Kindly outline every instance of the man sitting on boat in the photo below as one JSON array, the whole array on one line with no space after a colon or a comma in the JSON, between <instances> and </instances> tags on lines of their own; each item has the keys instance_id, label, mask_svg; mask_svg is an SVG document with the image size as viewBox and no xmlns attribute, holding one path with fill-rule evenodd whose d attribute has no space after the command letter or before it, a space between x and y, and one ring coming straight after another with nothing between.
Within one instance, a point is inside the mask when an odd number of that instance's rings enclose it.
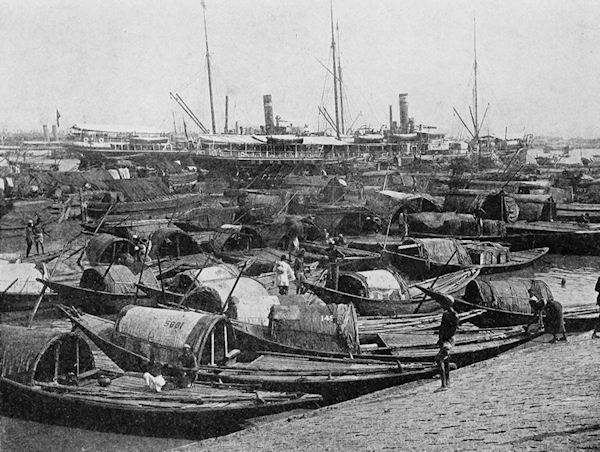
<instances>
[{"instance_id":1,"label":"man sitting on boat","mask_svg":"<svg viewBox=\"0 0 600 452\"><path fill-rule=\"evenodd\" d=\"M439 368L441 382L441 386L437 391L442 391L447 390L450 385L450 351L454 344L454 336L457 330L459 323L458 315L453 308L454 298L448 295L438 299L444 310L441 323L439 330L439 339L437 344L440 348L435 360Z\"/></svg>"},{"instance_id":2,"label":"man sitting on boat","mask_svg":"<svg viewBox=\"0 0 600 452\"><path fill-rule=\"evenodd\" d=\"M196 379L197 375L197 362L196 358L192 352L190 344L185 344L184 346L182 355L179 358L179 365L181 366L177 380L178 386L182 388L189 388Z\"/></svg>"},{"instance_id":3,"label":"man sitting on boat","mask_svg":"<svg viewBox=\"0 0 600 452\"><path fill-rule=\"evenodd\" d=\"M151 391L156 392L161 392L166 383L166 381L162 374L162 367L158 362L157 364L152 358L149 365L149 370L143 374L143 377L146 385Z\"/></svg>"}]
</instances>

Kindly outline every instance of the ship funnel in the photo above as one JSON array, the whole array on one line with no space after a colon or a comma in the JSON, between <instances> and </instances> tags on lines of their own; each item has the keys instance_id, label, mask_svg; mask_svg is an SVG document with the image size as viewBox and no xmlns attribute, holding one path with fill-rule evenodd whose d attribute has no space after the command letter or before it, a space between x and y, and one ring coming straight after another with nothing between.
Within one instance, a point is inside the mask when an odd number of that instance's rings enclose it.
<instances>
[{"instance_id":1,"label":"ship funnel","mask_svg":"<svg viewBox=\"0 0 600 452\"><path fill-rule=\"evenodd\" d=\"M408 133L409 131L408 103L407 100L408 93L400 93L399 96L399 107L400 119L399 117L400 125L400 133Z\"/></svg>"},{"instance_id":2,"label":"ship funnel","mask_svg":"<svg viewBox=\"0 0 600 452\"><path fill-rule=\"evenodd\" d=\"M57 127L54 123L51 127L52 127L51 135L52 139L52 141L58 141L58 136Z\"/></svg>"},{"instance_id":3,"label":"ship funnel","mask_svg":"<svg viewBox=\"0 0 600 452\"><path fill-rule=\"evenodd\" d=\"M43 127L43 131L44 141L48 142L49 140L49 134L48 125L45 124L41 127Z\"/></svg>"},{"instance_id":4,"label":"ship funnel","mask_svg":"<svg viewBox=\"0 0 600 452\"><path fill-rule=\"evenodd\" d=\"M265 130L267 134L273 133L274 125L273 109L272 102L272 96L269 94L263 96L263 100L265 119Z\"/></svg>"}]
</instances>

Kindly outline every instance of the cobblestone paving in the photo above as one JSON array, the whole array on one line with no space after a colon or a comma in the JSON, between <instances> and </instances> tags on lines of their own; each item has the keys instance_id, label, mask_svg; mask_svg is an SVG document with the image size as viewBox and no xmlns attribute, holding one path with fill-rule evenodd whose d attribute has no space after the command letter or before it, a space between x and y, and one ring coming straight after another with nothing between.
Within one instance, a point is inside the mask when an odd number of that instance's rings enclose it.
<instances>
[{"instance_id":1,"label":"cobblestone paving","mask_svg":"<svg viewBox=\"0 0 600 452\"><path fill-rule=\"evenodd\" d=\"M176 450L278 451L289 450L320 451L355 450L575 450L600 450L600 340L591 340L591 332L569 337L569 343L548 344L546 335L520 349L481 363L452 372L452 388L444 392L434 392L439 386L439 380L423 382L392 388L296 417L286 418L249 428L231 435L190 444Z\"/></svg>"}]
</instances>

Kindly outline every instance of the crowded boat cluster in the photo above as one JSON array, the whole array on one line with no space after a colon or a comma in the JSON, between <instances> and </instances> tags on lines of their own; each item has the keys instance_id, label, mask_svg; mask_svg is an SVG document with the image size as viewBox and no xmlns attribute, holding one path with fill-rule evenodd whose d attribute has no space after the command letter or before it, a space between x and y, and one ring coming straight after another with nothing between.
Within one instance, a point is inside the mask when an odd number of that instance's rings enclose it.
<instances>
[{"instance_id":1,"label":"crowded boat cluster","mask_svg":"<svg viewBox=\"0 0 600 452\"><path fill-rule=\"evenodd\" d=\"M206 438L241 429L250 419L295 409L313 409L416 380L440 378L439 392L451 388L452 370L502 354L543 335L557 347L573 332L599 330L597 304L556 299L547 280L521 272L553 255L600 255L600 168L594 155L575 163L560 163L572 149L534 140L530 133L513 139L482 134L483 116L477 109L477 61L473 109L469 108L472 124L455 112L469 133L469 140L448 138L432 126L420 125L409 115L407 93L398 94L398 121L389 107L389 124L377 130L344 125L343 87L331 12L334 114L319 106L327 128L315 134L274 115L272 95L263 95L265 124L255 128L229 127L227 96L224 133L216 133L207 36L206 47L212 128L206 127L177 92L169 95L201 133L176 132L175 115L172 133L141 127L75 124L64 134L59 127L60 113L56 110L56 126L43 127L43 137L0 136L0 400L3 412L39 421L128 433Z\"/></svg>"},{"instance_id":2,"label":"crowded boat cluster","mask_svg":"<svg viewBox=\"0 0 600 452\"><path fill-rule=\"evenodd\" d=\"M551 253L576 254L598 252L596 205L574 202L585 193L581 185L569 186L559 183L574 170L566 167L559 173L539 165L506 171L515 154L528 154L527 146L501 155L508 163L469 174L457 172L456 159L409 159L385 146L372 145L361 158L338 154L334 163L303 157L303 145L297 143L299 155L290 161L286 155L226 160L189 151L176 163L159 153L130 155L118 162L103 153L76 154L66 146L58 156L77 159L81 168L95 165L94 169L71 171L41 171L25 166L18 172L6 173L2 218L2 258L0 276L0 386L4 408L47 422L61 422L117 431L167 435L214 436L239 428L249 418L296 408L314 408L419 379L440 378L442 391L450 386L451 370L498 355L548 332L554 342L567 340L566 333L594 329L598 313L594 304L562 307L545 281L518 273ZM470 153L460 158L482 163L481 153ZM74 329L55 329L67 318ZM130 177L113 178L113 171Z\"/></svg>"}]
</instances>

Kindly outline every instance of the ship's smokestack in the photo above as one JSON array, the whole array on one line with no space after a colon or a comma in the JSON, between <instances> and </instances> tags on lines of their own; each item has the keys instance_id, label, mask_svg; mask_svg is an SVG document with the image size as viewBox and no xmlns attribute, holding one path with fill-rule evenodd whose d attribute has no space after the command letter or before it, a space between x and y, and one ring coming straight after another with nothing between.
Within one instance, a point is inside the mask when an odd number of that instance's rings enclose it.
<instances>
[{"instance_id":1,"label":"ship's smokestack","mask_svg":"<svg viewBox=\"0 0 600 452\"><path fill-rule=\"evenodd\" d=\"M48 125L44 124L43 127L43 131L44 141L48 142L49 140L49 134Z\"/></svg>"},{"instance_id":2,"label":"ship's smokestack","mask_svg":"<svg viewBox=\"0 0 600 452\"><path fill-rule=\"evenodd\" d=\"M408 93L400 93L399 96L400 130L401 133L408 133L409 131L408 103L407 100Z\"/></svg>"},{"instance_id":3,"label":"ship's smokestack","mask_svg":"<svg viewBox=\"0 0 600 452\"><path fill-rule=\"evenodd\" d=\"M54 124L51 126L52 132L51 131L52 141L58 141L58 139L57 126Z\"/></svg>"},{"instance_id":4,"label":"ship's smokestack","mask_svg":"<svg viewBox=\"0 0 600 452\"><path fill-rule=\"evenodd\" d=\"M263 96L264 111L265 117L265 130L267 134L273 133L274 125L273 111L272 100L272 96L269 94Z\"/></svg>"},{"instance_id":5,"label":"ship's smokestack","mask_svg":"<svg viewBox=\"0 0 600 452\"><path fill-rule=\"evenodd\" d=\"M389 130L391 132L389 133L394 132L393 123L393 109L391 104L389 107Z\"/></svg>"}]
</instances>

